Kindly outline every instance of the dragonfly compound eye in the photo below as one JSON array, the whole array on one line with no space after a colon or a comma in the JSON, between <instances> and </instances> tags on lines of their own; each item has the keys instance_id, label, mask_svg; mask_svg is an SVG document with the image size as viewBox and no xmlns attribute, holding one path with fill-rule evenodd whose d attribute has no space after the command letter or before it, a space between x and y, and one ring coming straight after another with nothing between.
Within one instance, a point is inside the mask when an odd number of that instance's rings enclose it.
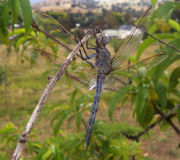
<instances>
[{"instance_id":1,"label":"dragonfly compound eye","mask_svg":"<svg viewBox=\"0 0 180 160\"><path fill-rule=\"evenodd\" d=\"M105 45L108 44L110 39L108 35L105 35L103 38L103 42Z\"/></svg>"},{"instance_id":2,"label":"dragonfly compound eye","mask_svg":"<svg viewBox=\"0 0 180 160\"><path fill-rule=\"evenodd\" d=\"M105 45L109 43L109 36L107 35L102 35L102 33L98 33L96 36L99 43L100 44L104 44Z\"/></svg>"}]
</instances>

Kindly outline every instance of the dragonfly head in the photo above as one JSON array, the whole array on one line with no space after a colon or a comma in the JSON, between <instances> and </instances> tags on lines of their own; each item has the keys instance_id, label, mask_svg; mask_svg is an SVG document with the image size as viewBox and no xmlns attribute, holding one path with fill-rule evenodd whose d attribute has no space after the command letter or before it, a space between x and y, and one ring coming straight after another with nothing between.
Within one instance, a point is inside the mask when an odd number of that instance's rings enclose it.
<instances>
[{"instance_id":1,"label":"dragonfly head","mask_svg":"<svg viewBox=\"0 0 180 160\"><path fill-rule=\"evenodd\" d=\"M108 44L109 42L109 36L107 34L101 33L99 33L96 35L97 39L97 40L99 44L104 46Z\"/></svg>"}]
</instances>

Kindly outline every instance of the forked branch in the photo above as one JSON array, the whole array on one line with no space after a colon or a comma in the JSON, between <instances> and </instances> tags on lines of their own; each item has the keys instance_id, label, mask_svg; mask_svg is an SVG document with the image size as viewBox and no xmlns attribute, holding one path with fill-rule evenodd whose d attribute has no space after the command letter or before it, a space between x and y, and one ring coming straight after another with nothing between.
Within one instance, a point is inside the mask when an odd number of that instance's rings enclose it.
<instances>
[{"instance_id":1,"label":"forked branch","mask_svg":"<svg viewBox=\"0 0 180 160\"><path fill-rule=\"evenodd\" d=\"M166 118L164 119L168 122L178 135L179 137L180 135L180 131L178 127L172 122L170 118ZM154 108L159 115L161 115L162 118L164 115L163 111L162 113L161 111L156 104L152 101L150 102L152 103Z\"/></svg>"},{"instance_id":2,"label":"forked branch","mask_svg":"<svg viewBox=\"0 0 180 160\"><path fill-rule=\"evenodd\" d=\"M175 113L174 112L180 108L180 104L178 104L178 105L168 112L169 113L164 114L158 119L153 123L150 125L145 129L139 133L135 136L129 135L128 134L123 132L123 136L124 135L129 139L134 140L138 142L139 142L139 138L143 135L147 133L149 130L153 128L159 123L163 120L165 119L169 119L174 116L175 116Z\"/></svg>"},{"instance_id":3,"label":"forked branch","mask_svg":"<svg viewBox=\"0 0 180 160\"><path fill-rule=\"evenodd\" d=\"M14 160L19 160L19 159L27 141L28 137L39 114L42 109L42 108L51 92L54 87L59 79L60 79L64 72L68 66L73 60L73 59L78 51L81 47L81 45L79 42L77 45L72 51L61 66L60 67L56 73L50 80L43 93L31 116L21 137L20 137L12 158ZM89 30L82 40L81 42L84 44L89 39L92 34L92 30Z\"/></svg>"}]
</instances>

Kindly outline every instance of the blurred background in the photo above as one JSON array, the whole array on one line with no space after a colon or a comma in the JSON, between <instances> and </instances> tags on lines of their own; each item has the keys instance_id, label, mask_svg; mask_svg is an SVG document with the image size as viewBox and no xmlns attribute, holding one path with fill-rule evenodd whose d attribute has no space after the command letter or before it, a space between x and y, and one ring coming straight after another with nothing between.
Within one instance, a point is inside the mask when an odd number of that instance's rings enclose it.
<instances>
[{"instance_id":1,"label":"blurred background","mask_svg":"<svg viewBox=\"0 0 180 160\"><path fill-rule=\"evenodd\" d=\"M151 107L146 111L143 125L138 123L134 115L134 97L128 97L129 92L123 97L121 102L119 102L121 92L109 91L105 90L102 95L92 139L92 144L88 152L84 152L84 137L89 114L93 99L94 94L94 90L88 90L88 81L93 75L89 75L90 69L84 72L88 66L78 57L68 68L62 79L56 85L43 108L28 140L22 159L63 160L83 160L87 159L92 160L135 160L134 157L138 160L180 160L180 154L179 146L180 138L165 120L148 133L144 135L139 143L128 139L122 134L125 132L134 135L144 130L147 126L155 121L159 116ZM17 23L13 26L9 23L8 32L14 27L14 32L9 32L9 45L4 45L0 40L0 144L0 159L5 160L10 158L16 145L18 138L22 133L44 89L63 61L69 53L68 49L59 45L40 32L33 28L26 34L22 20L18 19ZM116 52L125 38L129 36L133 25L148 7L156 1L150 0L63 0L30 0L33 14L33 23L35 22L39 28L52 35L72 49L76 44L74 37L77 33L84 34L90 26L100 26L104 32L108 34L111 39L108 48L113 55ZM176 9L178 5L172 9L167 8L176 2L179 3L179 0L169 1L173 3L166 3L167 0L157 0L156 8L163 6L158 15L161 19L155 21L157 28L155 34L162 34L159 38L164 39L167 44L179 36L180 29L171 26L166 20L159 16L163 14L180 24L180 9ZM145 52L142 57L146 57L162 50L164 46L156 41L152 43L150 39L144 48ZM171 74L175 68L179 66L179 60L163 72L162 81L164 86L168 86L168 81ZM180 95L178 91L175 96L170 96L168 103L170 107L165 108L162 112L166 112L173 108L178 101L176 96ZM151 87L152 81L152 77L148 77L146 80ZM179 128L179 122L175 118L174 122ZM145 35L142 40L142 46L144 39L148 37ZM151 91L156 92L150 87L149 96ZM131 60L135 62L135 55ZM165 15L167 9L169 14ZM93 43L94 39L89 39ZM177 84L179 90L179 80ZM88 51L89 55L93 52ZM149 114L150 118L146 118Z\"/></svg>"}]
</instances>

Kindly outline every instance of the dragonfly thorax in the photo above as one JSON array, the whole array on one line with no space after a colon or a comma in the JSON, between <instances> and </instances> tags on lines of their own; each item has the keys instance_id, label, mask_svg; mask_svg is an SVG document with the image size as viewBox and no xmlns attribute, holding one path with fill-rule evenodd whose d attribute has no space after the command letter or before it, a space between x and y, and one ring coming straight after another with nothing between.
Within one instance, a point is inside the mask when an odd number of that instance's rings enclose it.
<instances>
[{"instance_id":1,"label":"dragonfly thorax","mask_svg":"<svg viewBox=\"0 0 180 160\"><path fill-rule=\"evenodd\" d=\"M111 55L107 48L105 47L99 47L97 50L96 58L95 63L96 69L98 74L105 75L106 75L110 72L111 68Z\"/></svg>"}]
</instances>

